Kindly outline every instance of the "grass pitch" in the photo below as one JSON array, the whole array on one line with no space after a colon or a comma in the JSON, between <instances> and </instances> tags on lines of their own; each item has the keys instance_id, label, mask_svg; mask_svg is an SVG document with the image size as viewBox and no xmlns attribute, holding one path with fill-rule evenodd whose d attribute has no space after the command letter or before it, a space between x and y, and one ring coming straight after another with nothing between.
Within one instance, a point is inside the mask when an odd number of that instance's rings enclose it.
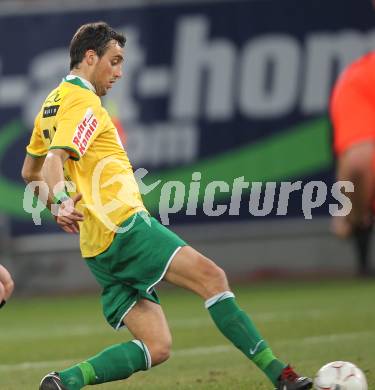
<instances>
[{"instance_id":1,"label":"grass pitch","mask_svg":"<svg viewBox=\"0 0 375 390\"><path fill-rule=\"evenodd\" d=\"M374 309L375 281L353 281L344 281L264 283L253 286L239 286L234 289L240 304L253 318L262 334L280 358L295 365L297 371L312 377L321 365L334 360L348 360L358 365L366 374L370 389L375 389L375 313ZM0 312L0 390L37 390L41 376L52 370L61 369L95 354L109 345L131 339L127 331L115 332L105 323L97 295L65 298L12 299ZM228 343L213 325L199 298L181 290L165 289L159 293L170 324L174 339L173 352L170 360L148 372L139 373L127 380L98 386L103 389L152 390L246 390L264 390L272 388L263 374L238 351Z\"/></svg>"}]
</instances>

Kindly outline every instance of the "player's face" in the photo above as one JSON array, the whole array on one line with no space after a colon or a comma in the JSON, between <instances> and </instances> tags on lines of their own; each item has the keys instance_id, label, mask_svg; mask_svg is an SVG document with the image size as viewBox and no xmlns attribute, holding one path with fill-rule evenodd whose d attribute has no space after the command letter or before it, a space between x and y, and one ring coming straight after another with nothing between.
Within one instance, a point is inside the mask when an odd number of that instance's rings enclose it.
<instances>
[{"instance_id":1,"label":"player's face","mask_svg":"<svg viewBox=\"0 0 375 390\"><path fill-rule=\"evenodd\" d=\"M102 96L106 95L108 91L113 85L122 75L122 66L124 58L124 49L119 45L117 41L113 40L109 42L108 47L105 53L98 61L95 67L93 78L93 84L96 90L97 96Z\"/></svg>"}]
</instances>

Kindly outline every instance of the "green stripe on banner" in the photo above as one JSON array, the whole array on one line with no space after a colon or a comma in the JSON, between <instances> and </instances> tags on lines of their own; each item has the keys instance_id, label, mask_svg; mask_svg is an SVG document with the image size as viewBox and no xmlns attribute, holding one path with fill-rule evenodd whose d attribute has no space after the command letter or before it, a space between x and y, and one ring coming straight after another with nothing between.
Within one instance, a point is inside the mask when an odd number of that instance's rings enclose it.
<instances>
[{"instance_id":1,"label":"green stripe on banner","mask_svg":"<svg viewBox=\"0 0 375 390\"><path fill-rule=\"evenodd\" d=\"M10 215L25 218L29 218L29 215L25 213L22 206L23 202L23 197L25 186L11 181L5 177L0 172L0 210ZM0 159L3 160L6 151L12 143L24 133L23 127L19 121L14 121L0 129Z\"/></svg>"},{"instance_id":2,"label":"green stripe on banner","mask_svg":"<svg viewBox=\"0 0 375 390\"><path fill-rule=\"evenodd\" d=\"M328 119L324 117L304 124L299 125L268 138L248 145L239 149L233 150L211 158L200 161L187 167L147 175L143 182L150 184L160 179L164 182L176 180L183 182L186 186L186 193L188 193L188 185L192 181L191 176L193 172L202 172L201 187L199 203L203 201L204 189L208 183L214 180L223 181L231 186L235 178L243 176L245 181L269 181L292 180L299 177L305 177L321 170L328 169L332 163L330 143L330 128ZM151 212L158 209L161 185L144 197L146 205ZM218 192L215 200L226 198L228 194Z\"/></svg>"},{"instance_id":3,"label":"green stripe on banner","mask_svg":"<svg viewBox=\"0 0 375 390\"><path fill-rule=\"evenodd\" d=\"M10 180L0 173L0 211L8 215L24 219L31 219L30 214L25 212L23 208L23 198L25 189L25 185ZM25 131L22 122L18 121L14 121L0 129L0 163L3 159L6 152L12 144L14 142L23 135ZM51 219L51 215L47 209L42 214L43 218ZM21 172L19 174L21 177Z\"/></svg>"}]
</instances>

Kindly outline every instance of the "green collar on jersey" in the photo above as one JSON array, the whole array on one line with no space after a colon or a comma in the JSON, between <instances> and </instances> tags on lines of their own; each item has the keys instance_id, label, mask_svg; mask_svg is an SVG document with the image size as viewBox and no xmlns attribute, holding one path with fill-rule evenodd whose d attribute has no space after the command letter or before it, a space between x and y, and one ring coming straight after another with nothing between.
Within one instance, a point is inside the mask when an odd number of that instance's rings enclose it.
<instances>
[{"instance_id":1,"label":"green collar on jersey","mask_svg":"<svg viewBox=\"0 0 375 390\"><path fill-rule=\"evenodd\" d=\"M77 76L69 75L63 78L64 83L65 82L71 83L71 84L79 86L85 89L91 90L91 91L95 93L95 90L91 83Z\"/></svg>"}]
</instances>

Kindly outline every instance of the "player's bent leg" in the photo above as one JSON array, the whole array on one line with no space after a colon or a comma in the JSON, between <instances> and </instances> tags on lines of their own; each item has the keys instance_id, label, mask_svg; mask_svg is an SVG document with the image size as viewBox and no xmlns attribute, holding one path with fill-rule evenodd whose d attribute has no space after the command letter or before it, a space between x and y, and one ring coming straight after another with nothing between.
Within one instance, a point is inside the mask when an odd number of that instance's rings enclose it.
<instances>
[{"instance_id":1,"label":"player's bent leg","mask_svg":"<svg viewBox=\"0 0 375 390\"><path fill-rule=\"evenodd\" d=\"M95 385L125 379L132 375L135 372L148 369L148 361L143 343L139 340L132 340L132 341L111 346L105 349L96 355L80 363L61 371L47 375L41 383L40 390L60 389L75 390L79 390L88 385ZM51 383L50 376L54 374L54 382L56 382L56 376L60 379L60 383L65 387L48 387ZM43 382L49 381L47 384Z\"/></svg>"},{"instance_id":2,"label":"player's bent leg","mask_svg":"<svg viewBox=\"0 0 375 390\"><path fill-rule=\"evenodd\" d=\"M78 390L87 385L94 385L128 378L135 372L148 369L155 365L159 364L168 359L170 353L171 341L171 336L167 322L161 307L157 304L146 300L140 300L130 311L124 318L124 323L136 339L129 342L113 345L87 360L58 373L51 373L44 377L40 386L40 390Z\"/></svg>"},{"instance_id":3,"label":"player's bent leg","mask_svg":"<svg viewBox=\"0 0 375 390\"><path fill-rule=\"evenodd\" d=\"M147 351L148 357L150 359L149 366L154 366L164 362L169 358L172 342L172 338L167 321L161 306L153 302L144 299L139 301L124 319L124 323L135 338L142 341Z\"/></svg>"},{"instance_id":4,"label":"player's bent leg","mask_svg":"<svg viewBox=\"0 0 375 390\"><path fill-rule=\"evenodd\" d=\"M164 278L167 281L175 285L185 288L194 292L199 295L204 299L208 299L217 294L229 290L229 286L225 272L211 260L201 254L193 248L189 246L184 246L176 254L173 259Z\"/></svg>"},{"instance_id":5,"label":"player's bent leg","mask_svg":"<svg viewBox=\"0 0 375 390\"><path fill-rule=\"evenodd\" d=\"M260 334L249 316L238 306L234 294L230 291L225 272L213 262L190 247L183 247L175 256L165 276L165 280L179 286L192 290L205 299L205 306L208 310L215 324L222 333L226 337L251 360L260 368L278 389L287 390L303 390L312 388L312 381L308 378L301 378L274 356L272 351Z\"/></svg>"},{"instance_id":6,"label":"player's bent leg","mask_svg":"<svg viewBox=\"0 0 375 390\"><path fill-rule=\"evenodd\" d=\"M48 374L43 378L39 390L79 390L88 385L94 385L124 379L130 376L135 372L148 369L148 361L143 343L139 340L133 340L129 342L117 344L109 347L96 355L80 363L61 371Z\"/></svg>"}]
</instances>

